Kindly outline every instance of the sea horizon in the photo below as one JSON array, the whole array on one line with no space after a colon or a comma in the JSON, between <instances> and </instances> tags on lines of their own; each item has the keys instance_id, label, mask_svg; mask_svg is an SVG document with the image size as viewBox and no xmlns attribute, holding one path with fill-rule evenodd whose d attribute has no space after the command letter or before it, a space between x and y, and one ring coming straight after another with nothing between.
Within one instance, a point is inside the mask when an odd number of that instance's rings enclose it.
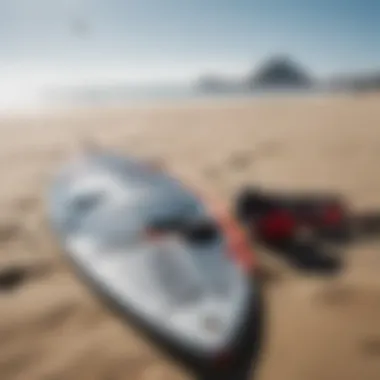
<instances>
[{"instance_id":1,"label":"sea horizon","mask_svg":"<svg viewBox=\"0 0 380 380\"><path fill-rule=\"evenodd\" d=\"M0 114L36 113L47 112L54 110L100 107L132 107L155 103L159 104L168 102L172 103L189 101L231 100L279 97L309 97L328 94L332 92L321 88L303 89L293 88L258 90L237 89L222 91L203 91L193 85L167 85L163 84L157 85L128 85L123 84L117 85L88 85L47 87L43 86L25 89L20 96L8 97L6 93L0 94Z\"/></svg>"}]
</instances>

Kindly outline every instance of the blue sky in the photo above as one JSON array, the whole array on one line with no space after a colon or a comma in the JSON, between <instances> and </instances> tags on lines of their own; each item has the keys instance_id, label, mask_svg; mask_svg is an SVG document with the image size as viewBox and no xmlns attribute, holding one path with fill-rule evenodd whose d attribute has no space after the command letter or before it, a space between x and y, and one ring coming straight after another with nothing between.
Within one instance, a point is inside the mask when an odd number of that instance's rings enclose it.
<instances>
[{"instance_id":1,"label":"blue sky","mask_svg":"<svg viewBox=\"0 0 380 380\"><path fill-rule=\"evenodd\" d=\"M203 72L211 71L242 74L272 54L289 54L321 75L339 72L347 72L365 69L380 68L380 0L35 0L0 0L0 60L1 78L37 83L41 81L111 81L124 80L137 81L166 80L180 81L195 77Z\"/></svg>"}]
</instances>

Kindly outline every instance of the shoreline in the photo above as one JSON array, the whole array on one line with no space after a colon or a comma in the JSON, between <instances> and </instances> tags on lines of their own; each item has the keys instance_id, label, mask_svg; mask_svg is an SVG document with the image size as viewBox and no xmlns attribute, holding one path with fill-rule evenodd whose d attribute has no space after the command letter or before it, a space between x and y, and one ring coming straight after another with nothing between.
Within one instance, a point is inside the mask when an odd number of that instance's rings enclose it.
<instances>
[{"instance_id":1,"label":"shoreline","mask_svg":"<svg viewBox=\"0 0 380 380\"><path fill-rule=\"evenodd\" d=\"M282 93L272 94L259 95L251 94L220 96L204 96L173 99L151 99L123 101L113 102L113 104L108 104L105 102L98 104L65 105L32 107L22 108L23 107L6 110L0 110L0 120L17 119L22 119L20 120L50 117L57 118L69 115L75 115L86 114L90 112L114 112L136 110L136 111L163 110L176 108L187 109L200 108L198 109L211 108L217 108L224 106L233 108L240 107L244 107L250 104L264 104L272 105L273 103L306 102L333 99L361 99L356 94L350 93L306 93L301 94L293 93ZM371 94L363 94L366 98L380 96L380 92Z\"/></svg>"}]
</instances>

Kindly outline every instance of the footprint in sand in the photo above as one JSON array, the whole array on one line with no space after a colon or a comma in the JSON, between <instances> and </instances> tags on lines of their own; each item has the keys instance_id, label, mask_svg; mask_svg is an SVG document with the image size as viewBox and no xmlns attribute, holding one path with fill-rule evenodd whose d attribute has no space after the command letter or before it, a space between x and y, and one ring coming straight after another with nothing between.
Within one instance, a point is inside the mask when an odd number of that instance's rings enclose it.
<instances>
[{"instance_id":1,"label":"footprint in sand","mask_svg":"<svg viewBox=\"0 0 380 380\"><path fill-rule=\"evenodd\" d=\"M261 265L257 271L257 276L263 285L268 286L272 285L276 285L282 282L284 278L282 272L272 267L268 266Z\"/></svg>"},{"instance_id":2,"label":"footprint in sand","mask_svg":"<svg viewBox=\"0 0 380 380\"><path fill-rule=\"evenodd\" d=\"M281 141L275 140L269 140L260 143L254 148L252 150L240 151L231 154L228 160L228 165L233 169L240 170L244 170L249 168L255 160L263 158L268 158L273 157L281 152L283 145Z\"/></svg>"},{"instance_id":3,"label":"footprint in sand","mask_svg":"<svg viewBox=\"0 0 380 380\"><path fill-rule=\"evenodd\" d=\"M321 291L318 295L319 300L325 304L331 306L345 305L351 303L355 301L356 295L355 289L351 287L340 284L333 284L335 285L330 285L326 288Z\"/></svg>"},{"instance_id":4,"label":"footprint in sand","mask_svg":"<svg viewBox=\"0 0 380 380\"><path fill-rule=\"evenodd\" d=\"M19 211L24 212L30 212L36 209L38 205L38 201L36 198L32 197L27 197L19 199L15 202L16 209Z\"/></svg>"},{"instance_id":5,"label":"footprint in sand","mask_svg":"<svg viewBox=\"0 0 380 380\"><path fill-rule=\"evenodd\" d=\"M379 357L380 355L380 335L376 335L378 336L372 336L364 338L361 345L361 348L364 354L372 357L373 356Z\"/></svg>"},{"instance_id":6,"label":"footprint in sand","mask_svg":"<svg viewBox=\"0 0 380 380\"><path fill-rule=\"evenodd\" d=\"M68 301L58 306L52 310L47 313L41 321L43 327L53 328L61 325L65 322L70 318L74 316L81 310L79 305L73 300L68 300Z\"/></svg>"},{"instance_id":7,"label":"footprint in sand","mask_svg":"<svg viewBox=\"0 0 380 380\"><path fill-rule=\"evenodd\" d=\"M360 311L369 311L380 315L380 290L375 286L370 286L353 283L352 284L337 283L333 284L327 284L318 294L319 301L320 301L326 305L333 306L342 306L355 307L355 310Z\"/></svg>"},{"instance_id":8,"label":"footprint in sand","mask_svg":"<svg viewBox=\"0 0 380 380\"><path fill-rule=\"evenodd\" d=\"M36 260L32 262L24 261L26 262L10 263L0 265L0 292L9 292L13 291L17 289L21 286L28 280L38 278L46 275L52 271L52 267L50 263L44 260Z\"/></svg>"},{"instance_id":9,"label":"footprint in sand","mask_svg":"<svg viewBox=\"0 0 380 380\"><path fill-rule=\"evenodd\" d=\"M209 166L204 169L203 173L206 178L212 178L214 179L218 177L220 173L219 172L218 168L215 166Z\"/></svg>"},{"instance_id":10,"label":"footprint in sand","mask_svg":"<svg viewBox=\"0 0 380 380\"><path fill-rule=\"evenodd\" d=\"M0 221L0 243L6 243L11 241L12 240L17 238L20 234L22 230L22 228L18 223L11 221L6 221L2 220L4 221Z\"/></svg>"},{"instance_id":11,"label":"footprint in sand","mask_svg":"<svg viewBox=\"0 0 380 380\"><path fill-rule=\"evenodd\" d=\"M254 159L253 155L255 155L251 152L246 151L242 151L240 152L232 153L229 158L227 164L231 169L240 170L244 170L250 167Z\"/></svg>"},{"instance_id":12,"label":"footprint in sand","mask_svg":"<svg viewBox=\"0 0 380 380\"><path fill-rule=\"evenodd\" d=\"M258 148L258 152L261 156L270 157L277 155L283 151L285 147L282 141L275 139L271 139L273 140L268 140L261 143Z\"/></svg>"},{"instance_id":13,"label":"footprint in sand","mask_svg":"<svg viewBox=\"0 0 380 380\"><path fill-rule=\"evenodd\" d=\"M11 267L1 270L0 271L0 292L7 292L15 290L17 288L22 285L25 280L27 275L25 271L24 271L20 268L15 267Z\"/></svg>"}]
</instances>

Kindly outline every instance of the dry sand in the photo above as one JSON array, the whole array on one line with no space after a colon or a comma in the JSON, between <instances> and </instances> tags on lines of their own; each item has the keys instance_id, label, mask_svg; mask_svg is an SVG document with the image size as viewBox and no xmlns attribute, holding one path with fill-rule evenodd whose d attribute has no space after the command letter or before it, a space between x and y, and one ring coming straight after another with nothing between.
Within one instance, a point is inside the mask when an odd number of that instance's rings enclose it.
<instances>
[{"instance_id":1,"label":"dry sand","mask_svg":"<svg viewBox=\"0 0 380 380\"><path fill-rule=\"evenodd\" d=\"M261 100L124 109L93 110L41 117L3 119L0 123L0 169L2 178L0 192L0 271L19 267L26 275L12 291L0 290L0 380L164 380L187 379L186 374L141 340L135 333L107 311L75 277L63 261L46 225L43 199L50 173L70 149L72 142L83 133L93 136L107 146L146 157L159 156L167 162L170 169L228 200L242 181L256 181L269 187L305 189L329 189L341 191L359 208L380 207L380 177L377 172L380 161L380 96L360 97ZM373 243L349 248L344 254L346 270L335 279L306 277L296 273L256 248L263 263L272 274L266 290L268 308L267 321L268 333L257 379L266 380L380 380L380 244ZM242 159L246 161L246 167L238 173L235 168Z\"/></svg>"}]
</instances>

